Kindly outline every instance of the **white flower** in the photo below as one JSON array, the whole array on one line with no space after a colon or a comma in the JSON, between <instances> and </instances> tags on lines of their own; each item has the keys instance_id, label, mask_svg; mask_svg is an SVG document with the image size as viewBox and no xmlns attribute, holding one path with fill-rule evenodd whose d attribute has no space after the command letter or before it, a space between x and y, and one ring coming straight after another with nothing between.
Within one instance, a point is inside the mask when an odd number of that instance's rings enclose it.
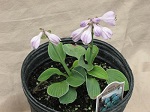
<instances>
[{"instance_id":1,"label":"white flower","mask_svg":"<svg viewBox=\"0 0 150 112\"><path fill-rule=\"evenodd\" d=\"M54 45L58 45L61 40L57 35L49 33L50 32L45 31L45 33L49 39L51 43L52 42Z\"/></svg>"},{"instance_id":2,"label":"white flower","mask_svg":"<svg viewBox=\"0 0 150 112\"><path fill-rule=\"evenodd\" d=\"M33 49L37 49L39 47L41 38L43 34L43 32L40 32L39 34L31 39L31 45Z\"/></svg>"},{"instance_id":3,"label":"white flower","mask_svg":"<svg viewBox=\"0 0 150 112\"><path fill-rule=\"evenodd\" d=\"M109 11L107 12L101 17L98 18L101 20L102 20L107 23L113 26L116 24L115 21L115 13L113 11Z\"/></svg>"}]
</instances>

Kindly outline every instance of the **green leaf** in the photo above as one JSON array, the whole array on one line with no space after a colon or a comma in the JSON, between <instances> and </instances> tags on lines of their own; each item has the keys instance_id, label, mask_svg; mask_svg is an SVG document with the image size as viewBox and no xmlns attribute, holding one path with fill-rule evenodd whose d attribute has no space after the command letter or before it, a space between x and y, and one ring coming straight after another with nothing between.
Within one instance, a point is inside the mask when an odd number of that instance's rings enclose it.
<instances>
[{"instance_id":1,"label":"green leaf","mask_svg":"<svg viewBox=\"0 0 150 112\"><path fill-rule=\"evenodd\" d=\"M63 50L61 41L57 46L55 45L53 45L50 41L48 48L48 53L50 57L53 61L60 62L61 62L65 60L66 56L65 52Z\"/></svg>"},{"instance_id":2,"label":"green leaf","mask_svg":"<svg viewBox=\"0 0 150 112\"><path fill-rule=\"evenodd\" d=\"M92 70L93 68L93 67L92 63L88 64L85 63L82 55L79 60L79 65L86 69L88 71Z\"/></svg>"},{"instance_id":3,"label":"green leaf","mask_svg":"<svg viewBox=\"0 0 150 112\"><path fill-rule=\"evenodd\" d=\"M72 75L67 78L67 81L69 84L70 85L73 87L77 87L81 85L85 82L85 78L80 72L75 69L72 69L71 73L72 71Z\"/></svg>"},{"instance_id":4,"label":"green leaf","mask_svg":"<svg viewBox=\"0 0 150 112\"><path fill-rule=\"evenodd\" d=\"M84 55L86 50L85 49L85 48L79 45L65 44L63 46L63 50L66 51L64 52L70 56L77 57L75 58L79 59L81 55Z\"/></svg>"},{"instance_id":5,"label":"green leaf","mask_svg":"<svg viewBox=\"0 0 150 112\"><path fill-rule=\"evenodd\" d=\"M95 45L93 45L93 48L92 55L90 54L91 52L90 53L90 48L88 48L85 54L85 58L88 62L89 64L90 55L91 57L91 62L92 64L99 51L99 48Z\"/></svg>"},{"instance_id":6,"label":"green leaf","mask_svg":"<svg viewBox=\"0 0 150 112\"><path fill-rule=\"evenodd\" d=\"M48 85L47 92L50 96L59 98L66 94L68 92L69 88L69 83L68 85L67 81L64 81L60 82L54 83L49 86Z\"/></svg>"},{"instance_id":7,"label":"green leaf","mask_svg":"<svg viewBox=\"0 0 150 112\"><path fill-rule=\"evenodd\" d=\"M71 68L69 69L72 69L78 66L78 60L75 60L73 63Z\"/></svg>"},{"instance_id":8,"label":"green leaf","mask_svg":"<svg viewBox=\"0 0 150 112\"><path fill-rule=\"evenodd\" d=\"M70 87L68 92L66 94L59 98L59 102L63 104L67 104L71 103L75 101L77 97L77 93L75 89L76 88L72 88Z\"/></svg>"},{"instance_id":9,"label":"green leaf","mask_svg":"<svg viewBox=\"0 0 150 112\"><path fill-rule=\"evenodd\" d=\"M86 78L87 74L84 68L80 66L78 66L73 69L76 71Z\"/></svg>"},{"instance_id":10,"label":"green leaf","mask_svg":"<svg viewBox=\"0 0 150 112\"><path fill-rule=\"evenodd\" d=\"M65 76L66 75L59 70L60 69L54 68L50 68L46 70L38 77L38 81L44 81L48 79L53 75L55 74L60 75L61 75Z\"/></svg>"},{"instance_id":11,"label":"green leaf","mask_svg":"<svg viewBox=\"0 0 150 112\"><path fill-rule=\"evenodd\" d=\"M103 79L107 80L108 78L108 74L107 73L102 67L95 65L91 71L88 71L88 74L97 78Z\"/></svg>"},{"instance_id":12,"label":"green leaf","mask_svg":"<svg viewBox=\"0 0 150 112\"><path fill-rule=\"evenodd\" d=\"M89 95L91 99L96 99L96 97L100 94L101 90L98 82L95 78L87 78L86 80L86 84L88 95Z\"/></svg>"},{"instance_id":13,"label":"green leaf","mask_svg":"<svg viewBox=\"0 0 150 112\"><path fill-rule=\"evenodd\" d=\"M115 81L121 82L125 82L125 85L124 89L125 91L129 90L129 84L127 79L123 73L118 70L114 69L107 69L106 72L108 73L108 77L107 84L109 84Z\"/></svg>"}]
</instances>

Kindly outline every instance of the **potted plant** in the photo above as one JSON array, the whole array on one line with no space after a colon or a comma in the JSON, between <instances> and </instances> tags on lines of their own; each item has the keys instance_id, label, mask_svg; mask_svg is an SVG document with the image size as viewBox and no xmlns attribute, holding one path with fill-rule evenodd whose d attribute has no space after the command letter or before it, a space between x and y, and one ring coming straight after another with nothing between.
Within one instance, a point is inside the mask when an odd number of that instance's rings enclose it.
<instances>
[{"instance_id":1,"label":"potted plant","mask_svg":"<svg viewBox=\"0 0 150 112\"><path fill-rule=\"evenodd\" d=\"M125 91L124 98L116 104L111 107L106 109L107 112L122 112L131 96L134 82L132 72L129 66L123 56L112 46L102 41L94 39L94 36L98 37L102 36L104 39L108 39L112 37L112 32L109 28L100 26L100 22L103 21L111 25L115 25L115 16L113 11L109 11L101 17L97 17L90 19L82 21L80 25L80 28L76 30L71 34L71 38L62 38L62 40L57 36L50 31L46 31L41 28L42 31L36 36L31 39L31 44L34 49L26 58L23 63L21 73L22 83L24 92L30 104L32 112L95 112L95 99L102 91L107 85L114 81L125 82L125 86L124 87ZM46 38L50 39L47 43L40 45L40 39L44 39ZM103 109L98 111L104 111Z\"/></svg>"}]
</instances>

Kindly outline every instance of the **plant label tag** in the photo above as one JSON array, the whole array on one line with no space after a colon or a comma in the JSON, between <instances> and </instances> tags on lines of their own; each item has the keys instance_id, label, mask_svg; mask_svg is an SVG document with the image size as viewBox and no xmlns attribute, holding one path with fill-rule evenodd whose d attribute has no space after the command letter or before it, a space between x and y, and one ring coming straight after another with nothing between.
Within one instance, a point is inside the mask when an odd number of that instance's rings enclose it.
<instances>
[{"instance_id":1,"label":"plant label tag","mask_svg":"<svg viewBox=\"0 0 150 112\"><path fill-rule=\"evenodd\" d=\"M118 82L117 81L110 83L103 91L103 92L97 96L96 101L96 112L103 112L117 104L119 101L123 99L124 90L124 86L125 82Z\"/></svg>"}]
</instances>

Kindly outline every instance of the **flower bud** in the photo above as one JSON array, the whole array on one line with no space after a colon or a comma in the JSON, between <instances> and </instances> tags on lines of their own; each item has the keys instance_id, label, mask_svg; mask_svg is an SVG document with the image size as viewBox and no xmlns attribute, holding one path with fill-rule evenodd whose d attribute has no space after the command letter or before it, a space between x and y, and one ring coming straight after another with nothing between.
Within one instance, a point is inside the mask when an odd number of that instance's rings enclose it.
<instances>
[{"instance_id":1,"label":"flower bud","mask_svg":"<svg viewBox=\"0 0 150 112\"><path fill-rule=\"evenodd\" d=\"M58 45L61 40L57 35L49 33L50 32L45 31L45 33L49 39L51 43L55 44L53 45Z\"/></svg>"},{"instance_id":2,"label":"flower bud","mask_svg":"<svg viewBox=\"0 0 150 112\"><path fill-rule=\"evenodd\" d=\"M85 20L80 23L80 27L84 27L87 26L90 21L91 20Z\"/></svg>"},{"instance_id":3,"label":"flower bud","mask_svg":"<svg viewBox=\"0 0 150 112\"><path fill-rule=\"evenodd\" d=\"M91 20L95 23L99 23L100 22L100 18L94 18Z\"/></svg>"},{"instance_id":4,"label":"flower bud","mask_svg":"<svg viewBox=\"0 0 150 112\"><path fill-rule=\"evenodd\" d=\"M43 32L40 32L39 34L31 39L31 45L33 49L37 49L39 47L41 38L43 34Z\"/></svg>"}]
</instances>

